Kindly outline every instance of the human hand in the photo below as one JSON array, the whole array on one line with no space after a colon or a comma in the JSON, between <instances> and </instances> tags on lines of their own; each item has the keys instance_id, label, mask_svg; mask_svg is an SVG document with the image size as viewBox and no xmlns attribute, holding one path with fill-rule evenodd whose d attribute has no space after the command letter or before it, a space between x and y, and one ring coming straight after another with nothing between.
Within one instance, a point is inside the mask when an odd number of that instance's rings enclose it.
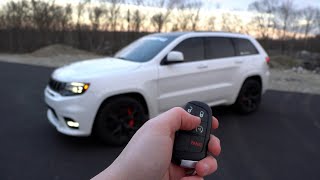
<instances>
[{"instance_id":1,"label":"human hand","mask_svg":"<svg viewBox=\"0 0 320 180\"><path fill-rule=\"evenodd\" d=\"M181 179L186 180L201 179L217 170L217 161L213 156L209 156L201 160L197 163L195 168L196 172L196 175L190 176L186 175L186 169L171 163L172 151L174 142L175 132L179 130L191 130L197 127L201 123L200 118L187 113L183 108L174 108L148 121L139 129L119 156L106 170L97 175L94 179L162 179L179 180ZM215 156L218 156L221 150L219 138L211 135L207 150ZM214 129L218 128L218 120L213 117L212 128Z\"/></svg>"}]
</instances>

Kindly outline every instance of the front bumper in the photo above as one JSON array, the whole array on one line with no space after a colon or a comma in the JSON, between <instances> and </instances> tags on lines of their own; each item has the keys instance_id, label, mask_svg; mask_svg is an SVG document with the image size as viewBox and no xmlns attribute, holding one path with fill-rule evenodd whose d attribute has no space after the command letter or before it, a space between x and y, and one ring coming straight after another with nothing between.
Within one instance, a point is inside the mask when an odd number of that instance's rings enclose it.
<instances>
[{"instance_id":1,"label":"front bumper","mask_svg":"<svg viewBox=\"0 0 320 180\"><path fill-rule=\"evenodd\" d=\"M44 92L45 97L45 101L49 108L48 107L47 113L47 117L49 121L59 132L67 135L76 136L89 136L91 133L93 124L98 107L96 98L92 92L87 92L82 95L72 96L63 96L53 91L47 86ZM69 118L79 123L79 128L75 129L70 127L66 124L65 118Z\"/></svg>"}]
</instances>

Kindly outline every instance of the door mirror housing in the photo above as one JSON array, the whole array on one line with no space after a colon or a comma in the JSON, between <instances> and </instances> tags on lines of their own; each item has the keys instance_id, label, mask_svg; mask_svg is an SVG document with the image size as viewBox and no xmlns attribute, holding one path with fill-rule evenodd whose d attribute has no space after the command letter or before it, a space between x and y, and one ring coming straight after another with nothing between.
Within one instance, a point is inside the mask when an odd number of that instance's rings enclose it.
<instances>
[{"instance_id":1,"label":"door mirror housing","mask_svg":"<svg viewBox=\"0 0 320 180\"><path fill-rule=\"evenodd\" d=\"M184 60L184 56L182 52L178 51L172 51L168 53L166 63L167 61L167 64L181 62L185 61Z\"/></svg>"}]
</instances>

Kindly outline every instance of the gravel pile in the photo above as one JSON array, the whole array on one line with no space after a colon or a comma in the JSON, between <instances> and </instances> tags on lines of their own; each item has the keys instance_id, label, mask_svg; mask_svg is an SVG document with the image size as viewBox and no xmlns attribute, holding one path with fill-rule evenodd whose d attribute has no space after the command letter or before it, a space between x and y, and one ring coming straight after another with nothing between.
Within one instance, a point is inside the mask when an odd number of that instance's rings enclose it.
<instances>
[{"instance_id":1,"label":"gravel pile","mask_svg":"<svg viewBox=\"0 0 320 180\"><path fill-rule=\"evenodd\" d=\"M53 45L47 46L39 49L29 54L35 57L52 57L62 55L77 55L86 56L93 55L95 54L86 51L77 49L70 46L59 44L55 44Z\"/></svg>"},{"instance_id":2,"label":"gravel pile","mask_svg":"<svg viewBox=\"0 0 320 180\"><path fill-rule=\"evenodd\" d=\"M34 52L27 54L0 54L0 61L2 61L16 63L28 64L35 65L51 67L58 67L78 61L93 59L102 57L93 53L81 50L76 49L69 46L57 44L55 45L51 45L40 49Z\"/></svg>"}]
</instances>

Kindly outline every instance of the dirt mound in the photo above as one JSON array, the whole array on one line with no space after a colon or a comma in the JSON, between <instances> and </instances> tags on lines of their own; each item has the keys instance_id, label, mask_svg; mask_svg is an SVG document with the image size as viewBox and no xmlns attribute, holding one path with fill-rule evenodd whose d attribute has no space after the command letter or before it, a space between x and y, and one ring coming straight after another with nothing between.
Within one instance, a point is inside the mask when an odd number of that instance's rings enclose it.
<instances>
[{"instance_id":1,"label":"dirt mound","mask_svg":"<svg viewBox=\"0 0 320 180\"><path fill-rule=\"evenodd\" d=\"M88 55L92 54L92 53L82 50L77 49L70 46L60 44L56 44L54 45L50 45L39 49L31 53L32 56L41 57L49 57L61 55Z\"/></svg>"}]
</instances>

